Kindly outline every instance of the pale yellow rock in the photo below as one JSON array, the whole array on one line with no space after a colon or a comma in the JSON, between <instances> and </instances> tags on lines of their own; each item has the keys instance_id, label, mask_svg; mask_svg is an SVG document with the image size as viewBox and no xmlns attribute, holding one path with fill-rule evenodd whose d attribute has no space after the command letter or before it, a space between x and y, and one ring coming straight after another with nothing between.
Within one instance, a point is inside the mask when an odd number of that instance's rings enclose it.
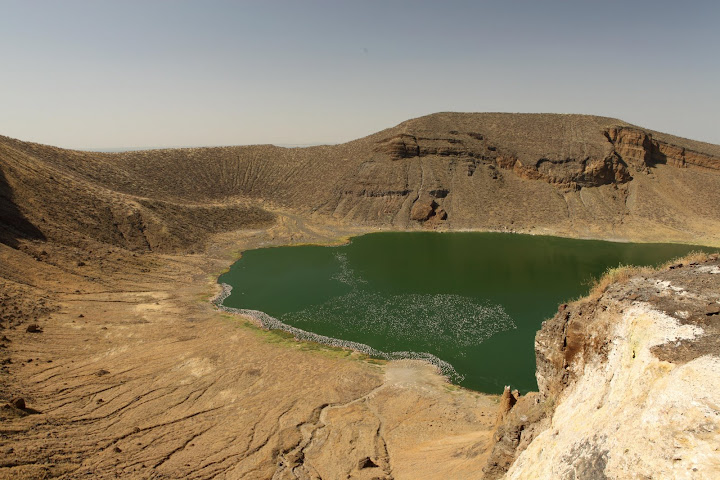
<instances>
[{"instance_id":1,"label":"pale yellow rock","mask_svg":"<svg viewBox=\"0 0 720 480\"><path fill-rule=\"evenodd\" d=\"M629 479L642 478L707 479L720 478L720 360L717 355L706 355L679 366L657 359L650 350L653 346L684 339L692 339L703 334L702 328L692 325L681 325L674 319L642 303L624 312L617 320L607 361L586 365L583 376L563 394L554 413L550 428L537 437L519 457L508 473L507 479L598 478Z\"/></svg>"}]
</instances>

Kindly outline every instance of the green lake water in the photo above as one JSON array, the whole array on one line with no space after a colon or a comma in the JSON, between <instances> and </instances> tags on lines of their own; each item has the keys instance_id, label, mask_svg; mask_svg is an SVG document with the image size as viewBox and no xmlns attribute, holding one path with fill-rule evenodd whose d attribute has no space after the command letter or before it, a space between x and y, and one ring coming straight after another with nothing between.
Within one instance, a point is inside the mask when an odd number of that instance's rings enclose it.
<instances>
[{"instance_id":1,"label":"green lake water","mask_svg":"<svg viewBox=\"0 0 720 480\"><path fill-rule=\"evenodd\" d=\"M232 294L222 302L227 307L262 311L288 325L329 337L365 344L381 352L416 352L396 355L414 357L418 353L430 354L452 365L451 379L464 387L499 394L505 384L524 392L537 389L535 378L534 336L544 320L554 315L559 304L587 294L591 279L620 264L654 265L695 250L716 251L712 249L676 244L635 244L498 233L424 233L375 233L354 238L348 245L333 247L311 246L276 247L247 251L218 281L232 286Z\"/></svg>"}]
</instances>

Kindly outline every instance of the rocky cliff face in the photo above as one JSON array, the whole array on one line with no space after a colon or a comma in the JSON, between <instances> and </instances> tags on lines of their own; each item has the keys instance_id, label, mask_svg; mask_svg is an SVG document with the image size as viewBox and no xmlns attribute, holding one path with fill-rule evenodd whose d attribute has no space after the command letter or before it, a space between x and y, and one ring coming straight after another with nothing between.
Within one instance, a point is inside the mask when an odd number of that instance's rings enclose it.
<instances>
[{"instance_id":1,"label":"rocky cliff face","mask_svg":"<svg viewBox=\"0 0 720 480\"><path fill-rule=\"evenodd\" d=\"M591 153L587 148L582 151L550 154L539 151L533 156L519 155L514 149L496 145L487 134L468 131L451 130L442 135L427 136L403 133L379 140L374 150L395 160L429 157L448 157L466 166L468 176L472 176L479 165L498 167L510 171L524 179L542 180L559 187L575 189L625 183L633 179L629 167L647 173L649 168L662 163L680 168L695 167L720 170L720 156L693 151L685 147L654 139L652 133L630 126L613 126L605 129L603 133L609 144L600 146L602 151L601 155Z\"/></svg>"},{"instance_id":2,"label":"rocky cliff face","mask_svg":"<svg viewBox=\"0 0 720 480\"><path fill-rule=\"evenodd\" d=\"M487 471L497 473L504 457L506 466L516 457L506 478L715 478L720 475L720 465L715 461L720 447L720 327L720 262L716 255L705 260L676 265L659 272L637 272L608 286L600 295L560 307L557 315L546 322L536 336L537 376L540 392L539 397L526 400L525 412L517 412L498 432L498 445Z\"/></svg>"},{"instance_id":3,"label":"rocky cliff face","mask_svg":"<svg viewBox=\"0 0 720 480\"><path fill-rule=\"evenodd\" d=\"M627 162L633 164L636 168L643 169L660 164L666 164L681 168L696 167L714 170L720 170L720 157L714 155L691 150L685 147L653 138L653 134L634 127L611 127L606 132L606 136L614 146L618 154Z\"/></svg>"},{"instance_id":4,"label":"rocky cliff face","mask_svg":"<svg viewBox=\"0 0 720 480\"><path fill-rule=\"evenodd\" d=\"M160 150L114 154L71 151L0 137L0 168L4 181L0 188L11 219L1 221L21 236L71 240L79 234L138 250L178 251L203 250L206 235L272 224L275 210L322 221L377 228L412 229L424 228L506 230L584 237L652 241L654 240L715 242L720 226L720 147L637 128L615 119L577 115L441 114L414 119L367 137L341 145L286 149L268 145Z\"/></svg>"},{"instance_id":5,"label":"rocky cliff face","mask_svg":"<svg viewBox=\"0 0 720 480\"><path fill-rule=\"evenodd\" d=\"M496 167L511 171L522 178L533 180L542 180L559 187L576 189L580 188L627 182L631 177L623 160L613 150L602 158L590 156L577 156L538 155L533 159L521 159L511 150L496 146L481 133L452 130L443 135L437 135L433 137L415 135L404 133L379 140L374 150L385 155L394 160L430 157L449 157L466 168L467 176L472 176L479 166Z\"/></svg>"}]
</instances>

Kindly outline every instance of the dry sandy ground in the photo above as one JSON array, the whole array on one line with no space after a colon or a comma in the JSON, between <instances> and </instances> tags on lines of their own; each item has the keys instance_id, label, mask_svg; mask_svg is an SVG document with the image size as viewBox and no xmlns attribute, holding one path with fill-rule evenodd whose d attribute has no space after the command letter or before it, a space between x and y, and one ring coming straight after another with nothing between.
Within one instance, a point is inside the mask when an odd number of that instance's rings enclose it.
<instances>
[{"instance_id":1,"label":"dry sandy ground","mask_svg":"<svg viewBox=\"0 0 720 480\"><path fill-rule=\"evenodd\" d=\"M1 404L19 395L26 401L26 408L0 407L0 478L325 478L467 479L481 477L496 418L497 398L448 385L428 364L406 361L386 364L352 353L300 342L256 328L245 320L217 311L208 300L218 291L216 276L230 265L240 250L269 244L329 241L355 232L310 226L286 216L274 228L218 237L208 255L183 256L133 255L119 250L78 267L45 260L28 262L28 253L0 245L1 262L6 279L4 290L46 299L51 314L36 318L42 333L27 333L29 318L3 323ZM47 259L62 253L49 251Z\"/></svg>"},{"instance_id":2,"label":"dry sandy ground","mask_svg":"<svg viewBox=\"0 0 720 480\"><path fill-rule=\"evenodd\" d=\"M423 365L408 363L387 365L345 352L293 341L217 311L208 300L219 290L215 278L246 248L290 243L328 242L376 228L400 230L494 230L615 240L672 241L717 245L720 226L720 147L643 130L616 119L578 115L442 114L421 117L344 145L289 149L263 146L162 150L108 154L66 150L0 137L0 477L131 478L480 478L497 414L497 398L453 388ZM517 436L505 435L511 454L515 455ZM14 397L25 399L25 409L11 406ZM336 225L364 225L358 231Z\"/></svg>"}]
</instances>

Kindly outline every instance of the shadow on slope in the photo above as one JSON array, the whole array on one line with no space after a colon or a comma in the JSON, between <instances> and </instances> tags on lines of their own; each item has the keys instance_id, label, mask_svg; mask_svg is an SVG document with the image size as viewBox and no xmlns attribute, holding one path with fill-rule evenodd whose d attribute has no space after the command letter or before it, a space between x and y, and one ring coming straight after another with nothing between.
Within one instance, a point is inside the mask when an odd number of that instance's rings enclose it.
<instances>
[{"instance_id":1,"label":"shadow on slope","mask_svg":"<svg viewBox=\"0 0 720 480\"><path fill-rule=\"evenodd\" d=\"M0 166L0 242L15 248L19 246L18 240L22 238L36 240L46 240L45 235L33 224L26 218L14 202L12 188L9 184Z\"/></svg>"}]
</instances>

